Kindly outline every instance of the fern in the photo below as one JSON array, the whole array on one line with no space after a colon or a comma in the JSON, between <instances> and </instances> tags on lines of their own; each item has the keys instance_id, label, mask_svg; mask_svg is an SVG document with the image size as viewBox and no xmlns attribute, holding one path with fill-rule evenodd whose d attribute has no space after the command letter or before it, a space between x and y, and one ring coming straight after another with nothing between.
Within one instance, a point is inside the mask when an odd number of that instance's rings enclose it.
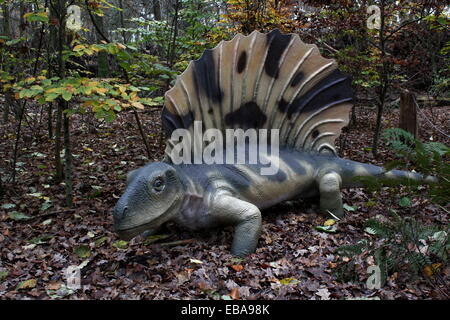
<instances>
[{"instance_id":1,"label":"fern","mask_svg":"<svg viewBox=\"0 0 450 320\"><path fill-rule=\"evenodd\" d=\"M387 221L381 221L374 219L370 219L365 222L364 227L369 229L372 235L373 233L379 241L370 242L364 239L359 241L355 244L343 246L336 250L337 254L351 258L351 260L339 266L336 272L338 280L354 278L356 261L363 255L368 255L373 256L381 271L381 279L383 284L389 275L396 271L407 270L411 276L415 278L421 275L425 267L438 263L444 265L448 264L448 251L450 248L450 240L449 235L450 229L450 225L444 228L434 225L425 225L412 218L401 218L394 210L390 210L391 218ZM346 276L344 273L346 272L350 274Z\"/></svg>"},{"instance_id":2,"label":"fern","mask_svg":"<svg viewBox=\"0 0 450 320\"><path fill-rule=\"evenodd\" d=\"M386 170L388 171L397 167L407 167L407 164L413 164L413 168L422 173L428 175L433 175L439 179L439 183L431 185L428 190L428 194L431 200L439 204L447 204L450 200L450 162L448 161L450 154L450 148L442 143L436 142L429 142L425 143L421 142L415 138L410 133L398 128L391 128L384 131L383 137L386 141L388 147L395 151L398 159L385 165ZM373 187L379 187L382 183L375 184L371 181L368 186ZM413 187L410 192L414 192Z\"/></svg>"},{"instance_id":3,"label":"fern","mask_svg":"<svg viewBox=\"0 0 450 320\"><path fill-rule=\"evenodd\" d=\"M408 132L398 128L391 128L383 131L383 138L387 141L387 145L392 149L402 155L413 152L417 141L412 134Z\"/></svg>"},{"instance_id":4,"label":"fern","mask_svg":"<svg viewBox=\"0 0 450 320\"><path fill-rule=\"evenodd\" d=\"M337 249L337 254L348 258L336 268L335 274L340 281L350 281L357 280L356 266L365 260L363 256L373 256L376 264L380 267L382 283L394 272L405 271L415 278L423 274L433 274L437 272L435 266L447 265L450 246L449 236L450 232L449 226L425 225L412 218L403 218L394 210L389 210L391 218L386 221L370 219L364 223L365 230L376 237L374 241L360 240L355 244L343 246ZM411 165L422 173L438 177L440 183L432 184L428 189L428 194L432 201L438 203L448 204L450 196L450 166L448 159L450 148L441 143L433 142L423 143L414 138L411 134L403 130L395 128L386 130L383 135L389 148L396 152L398 159L385 165L386 172L397 167L406 167ZM369 177L358 180L371 190L376 190L383 186L390 186L389 181ZM408 181L405 185L413 192L418 192L417 184ZM394 181L394 186L399 183Z\"/></svg>"},{"instance_id":5,"label":"fern","mask_svg":"<svg viewBox=\"0 0 450 320\"><path fill-rule=\"evenodd\" d=\"M394 231L391 224L385 223L383 223L375 219L370 219L365 222L364 226L371 229L373 233L384 238L389 237L391 236Z\"/></svg>"},{"instance_id":6,"label":"fern","mask_svg":"<svg viewBox=\"0 0 450 320\"><path fill-rule=\"evenodd\" d=\"M368 249L369 244L367 240L361 240L356 243L357 244L342 246L337 249L337 253L344 256L351 258L362 253L363 252Z\"/></svg>"}]
</instances>

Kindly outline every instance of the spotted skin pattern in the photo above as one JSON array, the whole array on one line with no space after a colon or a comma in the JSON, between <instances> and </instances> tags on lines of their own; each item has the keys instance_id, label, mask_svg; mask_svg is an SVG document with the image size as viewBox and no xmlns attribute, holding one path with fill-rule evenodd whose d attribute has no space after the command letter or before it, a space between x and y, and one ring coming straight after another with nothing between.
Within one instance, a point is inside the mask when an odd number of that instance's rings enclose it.
<instances>
[{"instance_id":1,"label":"spotted skin pattern","mask_svg":"<svg viewBox=\"0 0 450 320\"><path fill-rule=\"evenodd\" d=\"M355 177L364 176L398 181L413 180L433 184L437 179L410 172L394 170L387 172L382 168L337 157L334 142L343 127L347 124L354 97L350 78L338 70L335 61L323 58L316 46L303 43L296 34L282 34L278 29L266 34L255 32L247 36L239 35L229 41L222 42L214 49L205 51L201 58L191 63L183 74L178 77L175 86L166 93L165 107L162 112L162 123L167 137L165 161L149 164L128 174L126 189L113 210L115 229L124 240L146 231L148 235L156 231L164 222L173 221L192 230L232 224L236 229L230 252L243 257L255 251L261 231L262 220L260 211L286 200L319 195L321 212L339 217L343 216L341 189L358 186ZM244 146L246 162L239 164L174 164L170 152L177 141L171 141L172 131L182 128L187 130L194 136L194 121L201 121L203 131L213 128L221 131L225 138L225 129L279 129L279 153L259 152L257 164L250 163L249 145ZM271 175L261 175L261 169L277 163L277 171ZM201 143L201 137L194 137L194 143ZM236 161L237 152L233 150Z\"/></svg>"}]
</instances>

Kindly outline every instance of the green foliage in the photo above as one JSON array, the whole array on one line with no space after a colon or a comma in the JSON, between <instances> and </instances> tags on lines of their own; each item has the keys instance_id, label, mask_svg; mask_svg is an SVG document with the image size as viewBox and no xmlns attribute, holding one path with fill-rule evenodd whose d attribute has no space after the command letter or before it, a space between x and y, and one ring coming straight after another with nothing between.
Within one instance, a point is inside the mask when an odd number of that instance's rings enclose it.
<instances>
[{"instance_id":1,"label":"green foliage","mask_svg":"<svg viewBox=\"0 0 450 320\"><path fill-rule=\"evenodd\" d=\"M3 86L3 90L12 90L15 94L16 100L25 99L31 99L36 101L41 104L50 103L58 99L62 99L68 102L76 102L76 104L71 104L65 112L69 114L78 113L84 113L88 110L92 111L98 119L104 119L107 121L111 121L115 119L116 113L128 108L144 109L144 105L157 105L161 104L161 98L150 98L139 95L152 89L144 86L138 87L128 84L117 78L99 79L91 79L86 77L82 77L75 73L62 79L58 77L47 78L44 74L36 77L28 77L15 83L10 84L11 77L5 71L2 75L1 81L7 83ZM106 52L117 57L119 64L126 70L132 67L130 63L131 56L128 51L130 47L117 43L110 43L87 45L78 42L71 50L64 50L64 59L69 61L71 57L82 57L89 56L101 52Z\"/></svg>"},{"instance_id":2,"label":"green foliage","mask_svg":"<svg viewBox=\"0 0 450 320\"><path fill-rule=\"evenodd\" d=\"M398 128L391 128L386 130L383 134L386 144L395 154L396 159L385 164L385 170L388 171L398 168L408 170L414 170L421 173L425 177L428 175L438 178L438 183L431 183L428 189L428 195L432 200L438 204L448 204L450 197L450 165L448 161L450 154L450 148L443 144L438 142L422 142L416 139L410 133ZM367 187L369 191L380 190L383 186L391 187L395 187L401 184L408 187L409 192L419 194L420 188L417 188L424 182L407 179L394 180L377 177L358 177L354 179ZM410 200L404 197L399 200L399 204L404 207L410 206ZM397 189L393 192L398 195Z\"/></svg>"},{"instance_id":3,"label":"green foliage","mask_svg":"<svg viewBox=\"0 0 450 320\"><path fill-rule=\"evenodd\" d=\"M433 82L429 89L429 93L434 96L450 97L450 40L444 47L441 51L442 54L447 56L447 67L439 70L438 69L437 74L433 74Z\"/></svg>"},{"instance_id":4,"label":"green foliage","mask_svg":"<svg viewBox=\"0 0 450 320\"><path fill-rule=\"evenodd\" d=\"M63 79L55 77L49 79L43 76L38 77L30 77L15 84L12 88L16 93L16 99L33 99L42 104L48 103L60 98L66 101L74 101L81 102L74 109L70 109L66 112L72 114L77 112L84 113L89 109L94 112L97 118L111 121L115 118L115 114L125 108L131 108L144 109L144 105L157 105L160 101L149 98L142 98L137 94L142 91L148 90L148 88L142 87L138 88L129 84L120 83L120 79L108 79L98 80L80 77L67 77Z\"/></svg>"},{"instance_id":5,"label":"green foliage","mask_svg":"<svg viewBox=\"0 0 450 320\"><path fill-rule=\"evenodd\" d=\"M431 185L429 189L429 195L432 200L440 204L445 204L449 202L450 196L450 166L448 159L450 152L450 148L442 143L436 142L421 142L413 137L410 133L398 128L393 128L385 130L383 136L387 143L388 147L394 150L398 159L385 165L387 171L397 167L409 168L405 164L412 163L417 171L427 175L432 175L438 178L439 182Z\"/></svg>"},{"instance_id":6,"label":"green foliage","mask_svg":"<svg viewBox=\"0 0 450 320\"><path fill-rule=\"evenodd\" d=\"M297 25L292 13L293 5L292 1L282 0L227 0L228 8L227 13L223 15L224 21L227 25L231 24L230 29L231 33L235 33L239 32L245 34L250 34L253 30L257 30L266 32L271 30L277 28L285 32L291 32Z\"/></svg>"},{"instance_id":7,"label":"green foliage","mask_svg":"<svg viewBox=\"0 0 450 320\"><path fill-rule=\"evenodd\" d=\"M40 11L42 12L30 12L25 14L24 17L27 21L32 22L39 22L48 23L49 21L48 12L44 11Z\"/></svg>"},{"instance_id":8,"label":"green foliage","mask_svg":"<svg viewBox=\"0 0 450 320\"><path fill-rule=\"evenodd\" d=\"M448 255L450 248L450 224L444 227L436 225L426 225L410 217L401 218L394 210L390 210L391 216L390 220L374 219L367 220L364 225L366 232L376 237L370 241L365 239L351 245L342 246L336 250L341 257L347 257L346 262L340 264L336 271L336 275L340 281L349 281L355 278L354 272L356 263L362 261L364 257L373 256L376 265L380 267L383 283L392 272L405 270L413 277L417 277L423 274L430 277L440 272L448 263Z\"/></svg>"},{"instance_id":9,"label":"green foliage","mask_svg":"<svg viewBox=\"0 0 450 320\"><path fill-rule=\"evenodd\" d=\"M138 39L132 44L139 48L145 48L158 55L158 56L139 53L139 60L151 57L155 58L152 62L157 64L153 66L147 63L143 68L139 68L139 71L144 71L146 75L158 77L163 80L174 80L177 74L184 71L185 67L189 61L199 58L205 49L213 47L219 41L208 41L209 34L215 31L216 17L214 12L207 9L211 5L208 1L200 0L190 0L188 1L182 1L182 5L176 18L178 25L182 20L183 28L178 28L177 34L174 40L174 22L166 21L150 20L139 18L129 19L138 27L130 28L118 28L115 32L126 32L133 35L133 38ZM175 70L168 67L175 65ZM176 19L173 15L169 20ZM138 64L142 64L141 60Z\"/></svg>"},{"instance_id":10,"label":"green foliage","mask_svg":"<svg viewBox=\"0 0 450 320\"><path fill-rule=\"evenodd\" d=\"M391 219L371 219L365 222L364 227L367 234L377 237L371 241L364 239L355 244L340 247L336 252L343 257L347 257L344 263L340 264L336 271L337 278L342 281L353 281L358 280L356 269L363 263L364 257L372 256L375 262L380 268L383 283L389 275L396 271L406 270L414 277L424 274L430 278L441 271L448 263L448 254L450 247L449 233L450 225L444 227L435 225L426 225L412 218L402 218L394 210L390 210ZM450 166L447 160L450 153L450 148L441 143L433 142L424 143L417 140L409 132L396 128L385 130L383 136L388 147L395 152L397 159L386 164L385 167L386 171L398 168L409 169L413 168L422 173L435 176L439 179L438 183L431 184L428 189L428 196L436 203L448 204L450 197ZM370 190L379 189L383 186L397 186L399 182L373 177L362 177L356 180L362 181ZM398 188L391 194L398 198L398 204L402 207L411 207L412 202L410 197L399 197ZM407 186L410 193L418 195L421 190L417 187L422 183L408 180L401 182Z\"/></svg>"}]
</instances>

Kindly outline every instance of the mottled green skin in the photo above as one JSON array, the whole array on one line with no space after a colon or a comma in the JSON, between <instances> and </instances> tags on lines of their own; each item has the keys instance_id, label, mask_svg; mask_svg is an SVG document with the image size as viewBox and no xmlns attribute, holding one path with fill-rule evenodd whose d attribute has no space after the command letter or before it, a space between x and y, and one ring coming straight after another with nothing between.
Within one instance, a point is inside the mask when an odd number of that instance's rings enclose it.
<instances>
[{"instance_id":1,"label":"mottled green skin","mask_svg":"<svg viewBox=\"0 0 450 320\"><path fill-rule=\"evenodd\" d=\"M353 178L357 176L370 176L391 179L408 179L431 182L434 178L425 178L420 174L395 170L386 173L383 168L339 158L334 156L305 153L281 148L279 155L279 170L276 175L262 176L259 170L262 166L258 164L227 165L223 164L197 164L173 165L162 162L152 163L130 173L127 182L127 188L114 209L114 222L116 231L126 240L144 231L155 232L164 222L173 221L191 230L214 227L220 225L235 225L235 233L232 249L233 254L242 256L254 252L261 230L261 216L260 209L264 209L286 200L319 195L321 210L337 216L343 216L341 195L339 189L358 185Z\"/></svg>"}]
</instances>

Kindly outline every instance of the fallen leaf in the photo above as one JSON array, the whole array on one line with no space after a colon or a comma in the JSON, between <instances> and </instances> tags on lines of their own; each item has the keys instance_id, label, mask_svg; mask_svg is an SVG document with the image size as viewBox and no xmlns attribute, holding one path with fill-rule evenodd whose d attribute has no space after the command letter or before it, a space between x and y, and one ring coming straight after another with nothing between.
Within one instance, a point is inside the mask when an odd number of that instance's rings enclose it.
<instances>
[{"instance_id":1,"label":"fallen leaf","mask_svg":"<svg viewBox=\"0 0 450 320\"><path fill-rule=\"evenodd\" d=\"M115 242L112 245L118 249L119 249L123 250L127 248L128 244L128 242L123 240L119 240Z\"/></svg>"},{"instance_id":2,"label":"fallen leaf","mask_svg":"<svg viewBox=\"0 0 450 320\"><path fill-rule=\"evenodd\" d=\"M327 288L321 288L320 290L319 288L315 294L319 296L320 298L321 296L321 300L330 300L330 293Z\"/></svg>"},{"instance_id":3,"label":"fallen leaf","mask_svg":"<svg viewBox=\"0 0 450 320\"><path fill-rule=\"evenodd\" d=\"M280 284L285 285L295 285L299 283L299 281L297 279L293 278L285 278L280 280L279 279Z\"/></svg>"},{"instance_id":4,"label":"fallen leaf","mask_svg":"<svg viewBox=\"0 0 450 320\"><path fill-rule=\"evenodd\" d=\"M329 263L328 261L328 264L329 268L333 269L337 267L337 263L334 263L330 261Z\"/></svg>"},{"instance_id":5,"label":"fallen leaf","mask_svg":"<svg viewBox=\"0 0 450 320\"><path fill-rule=\"evenodd\" d=\"M202 264L203 262L199 260L195 259L190 259L190 262L196 264Z\"/></svg>"},{"instance_id":6,"label":"fallen leaf","mask_svg":"<svg viewBox=\"0 0 450 320\"><path fill-rule=\"evenodd\" d=\"M7 277L9 273L8 271L0 271L0 281L1 281Z\"/></svg>"},{"instance_id":7,"label":"fallen leaf","mask_svg":"<svg viewBox=\"0 0 450 320\"><path fill-rule=\"evenodd\" d=\"M337 229L337 226L335 225L331 225L333 226L316 226L315 228L316 230L328 233L336 233Z\"/></svg>"},{"instance_id":8,"label":"fallen leaf","mask_svg":"<svg viewBox=\"0 0 450 320\"><path fill-rule=\"evenodd\" d=\"M91 252L89 246L85 245L81 245L81 246L76 247L74 251L79 257L84 259L85 258L89 257L91 254Z\"/></svg>"},{"instance_id":9,"label":"fallen leaf","mask_svg":"<svg viewBox=\"0 0 450 320\"><path fill-rule=\"evenodd\" d=\"M183 271L183 272L176 273L176 277L178 282L178 285L181 285L186 282L190 279L190 276L188 272Z\"/></svg>"},{"instance_id":10,"label":"fallen leaf","mask_svg":"<svg viewBox=\"0 0 450 320\"><path fill-rule=\"evenodd\" d=\"M237 288L233 288L230 293L230 297L235 300L239 300L240 299L239 288L235 287Z\"/></svg>"},{"instance_id":11,"label":"fallen leaf","mask_svg":"<svg viewBox=\"0 0 450 320\"><path fill-rule=\"evenodd\" d=\"M241 265L240 264L236 265L231 265L231 268L237 272L239 272L243 270L245 268Z\"/></svg>"},{"instance_id":12,"label":"fallen leaf","mask_svg":"<svg viewBox=\"0 0 450 320\"><path fill-rule=\"evenodd\" d=\"M32 289L32 288L36 287L37 281L36 279L30 279L21 282L17 285L16 290L28 289Z\"/></svg>"},{"instance_id":13,"label":"fallen leaf","mask_svg":"<svg viewBox=\"0 0 450 320\"><path fill-rule=\"evenodd\" d=\"M357 207L355 206L351 206L347 204L344 204L343 207L345 210L351 212L356 211Z\"/></svg>"},{"instance_id":14,"label":"fallen leaf","mask_svg":"<svg viewBox=\"0 0 450 320\"><path fill-rule=\"evenodd\" d=\"M19 212L15 211L14 211L10 213L9 212L9 217L14 220L26 220L31 219L31 217Z\"/></svg>"},{"instance_id":15,"label":"fallen leaf","mask_svg":"<svg viewBox=\"0 0 450 320\"><path fill-rule=\"evenodd\" d=\"M0 207L3 209L10 209L16 207L16 205L11 203L8 203L4 204Z\"/></svg>"},{"instance_id":16,"label":"fallen leaf","mask_svg":"<svg viewBox=\"0 0 450 320\"><path fill-rule=\"evenodd\" d=\"M60 288L62 284L61 282L55 282L53 281L49 283L46 287L47 290L56 290L60 289Z\"/></svg>"}]
</instances>

